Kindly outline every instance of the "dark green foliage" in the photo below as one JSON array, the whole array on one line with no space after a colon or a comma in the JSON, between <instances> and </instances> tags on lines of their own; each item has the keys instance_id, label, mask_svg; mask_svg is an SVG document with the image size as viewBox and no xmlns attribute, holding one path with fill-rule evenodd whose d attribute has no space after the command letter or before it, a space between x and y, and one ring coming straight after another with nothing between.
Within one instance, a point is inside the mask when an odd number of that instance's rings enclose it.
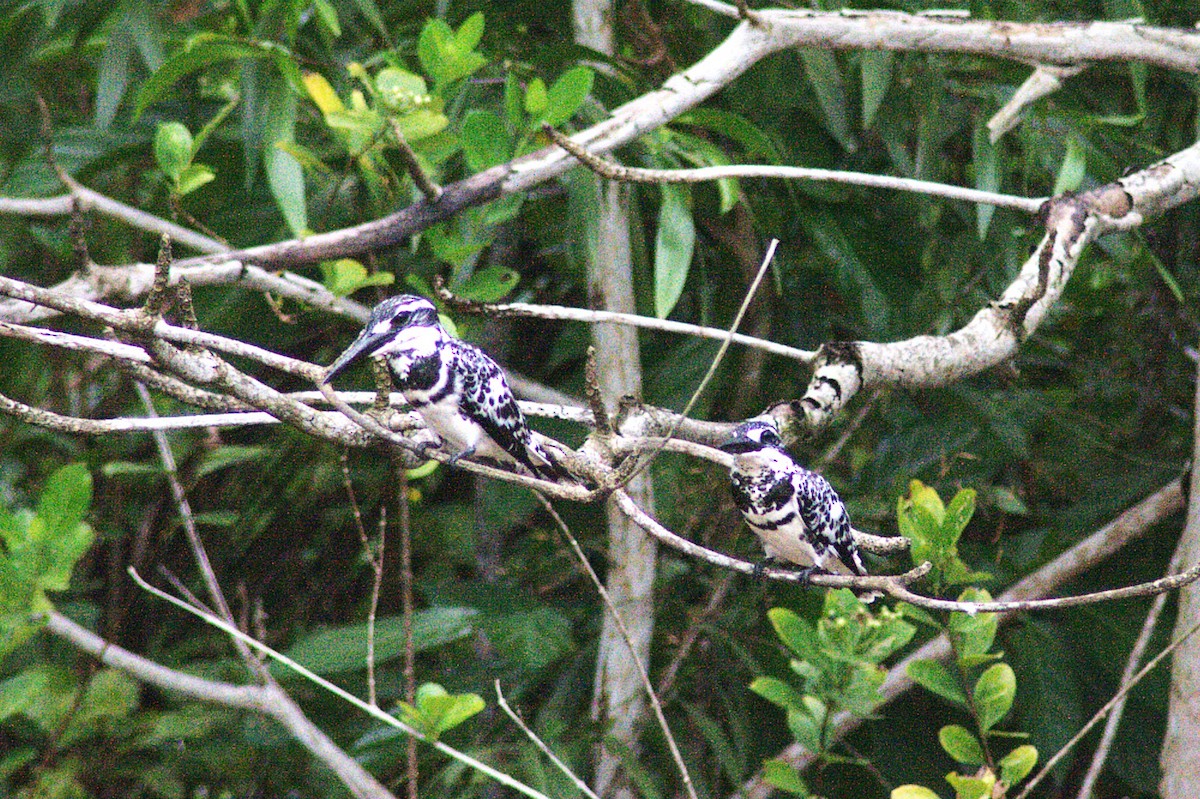
<instances>
[{"instance_id":1,"label":"dark green foliage","mask_svg":"<svg viewBox=\"0 0 1200 799\"><path fill-rule=\"evenodd\" d=\"M359 224L407 205L417 194L397 154L398 128L436 182L451 183L541 147L539 122L577 127L661 84L671 67L695 62L726 36L731 22L692 5L648 3L668 60L647 59L636 22L617 20L625 50L613 60L570 44L566 2L378 3L372 0L149 4L67 1L0 8L0 195L46 197L63 191L44 157L34 93L48 102L57 164L92 189L182 224L200 223L238 247ZM1011 365L943 389L867 397L796 455L814 462L869 400L865 418L825 468L861 529L909 535L938 568L929 590L956 593L986 573L996 594L1177 475L1190 452L1194 367L1182 348L1197 339L1199 210L1187 205L1135 233L1113 235L1093 245L1051 316ZM128 564L157 581L163 568L202 593L152 442L144 434L78 438L2 418L0 428L0 795L340 795L338 783L271 722L144 689L37 631L28 614L52 604L115 643L176 668L230 680L245 679L222 635L141 595L123 575ZM1023 729L1044 760L1111 694L1145 608L1137 602L1019 619L1000 629L987 617L949 619L959 659L914 665L911 675L928 689L876 708L878 665L916 629L917 642L934 632L918 612L873 616L895 633L885 644L848 597L739 579L665 551L660 555L651 677L658 683L688 635L695 638L663 701L703 796L726 796L797 737L822 748L837 766L799 775L780 762L766 767L772 785L834 797L883 794L870 772L835 760L818 722L839 707L877 716L850 741L892 784L921 783L945 792L947 771L970 773L991 733ZM1038 104L998 145L987 144L984 124L1028 74L1028 67L984 58L803 50L767 58L711 101L616 153L629 165L791 164L910 176L1031 196L1108 181L1195 141L1193 79L1154 68L1098 63ZM1035 222L1013 211L829 184L734 180L686 189L632 189L637 307L645 314L727 326L743 295L761 242L776 235L784 243L742 329L801 348L836 339L889 340L956 329L1001 292L1040 235ZM428 684L410 720L558 797L574 790L493 707L493 680L558 754L583 775L605 731L591 721L592 682L602 607L536 504L524 491L439 469L411 480L418 682ZM336 452L283 426L169 433L201 532L238 615L262 624L269 642L364 695L363 634L371 581ZM590 305L580 251L586 177L574 172L555 185L467 210L396 249L291 269L366 304L400 289L426 291L438 275L462 296ZM100 418L143 414L127 376L105 362L0 338L0 393L57 412ZM352 322L239 288L197 287L201 328L326 364L356 331ZM719 469L668 455L654 465L660 519L697 541L749 558L761 551L733 508ZM516 370L579 397L588 329L580 324L456 316L460 331ZM705 419L739 419L801 392L808 376L793 363L734 347L695 412ZM1105 778L1111 795L1152 796L1158 777L1153 745L1163 726L1166 677L1154 676L1134 693ZM51 286L76 268L65 219L0 217L3 273ZM327 697L296 688L307 713L392 787L403 779L406 742ZM715 342L642 332L646 399L681 409L717 349ZM1190 4L970 1L975 17L1026 21L1133 17L1189 28L1197 21ZM393 710L403 698L397 534L390 528L376 640L380 705ZM1178 532L1174 521L1063 591L1107 587L1161 576ZM396 520L396 473L383 455L352 452L347 465L371 541L383 508ZM157 238L96 214L86 217L91 257L102 265L154 260ZM651 729L627 760L640 796L675 796L680 788L660 735ZM426 748L421 751L422 796L480 796L491 788ZM560 508L599 570L607 551L602 507ZM1003 740L992 755L998 778L1012 779L1023 763L1007 754L1027 742ZM1082 767L1070 757L1053 776L1070 794ZM578 427L537 421L546 432L578 444ZM311 388L266 371L255 374L282 390ZM871 561L872 571L901 571L899 559ZM159 397L160 414L187 411ZM913 12L937 3L888 3ZM99 331L60 319L65 331Z\"/></svg>"}]
</instances>

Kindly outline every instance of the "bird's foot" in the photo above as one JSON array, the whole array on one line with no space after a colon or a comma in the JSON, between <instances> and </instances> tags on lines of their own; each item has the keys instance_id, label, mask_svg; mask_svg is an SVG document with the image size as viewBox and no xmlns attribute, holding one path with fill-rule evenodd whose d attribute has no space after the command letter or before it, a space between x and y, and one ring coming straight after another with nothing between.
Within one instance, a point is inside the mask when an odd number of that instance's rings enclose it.
<instances>
[{"instance_id":1,"label":"bird's foot","mask_svg":"<svg viewBox=\"0 0 1200 799\"><path fill-rule=\"evenodd\" d=\"M447 466L455 466L461 459L468 458L475 454L476 450L476 446L471 446L453 455L446 463Z\"/></svg>"},{"instance_id":2,"label":"bird's foot","mask_svg":"<svg viewBox=\"0 0 1200 799\"><path fill-rule=\"evenodd\" d=\"M755 580L762 580L765 574L765 570L770 567L779 567L780 561L774 557L768 556L761 559L754 564L752 575Z\"/></svg>"}]
</instances>

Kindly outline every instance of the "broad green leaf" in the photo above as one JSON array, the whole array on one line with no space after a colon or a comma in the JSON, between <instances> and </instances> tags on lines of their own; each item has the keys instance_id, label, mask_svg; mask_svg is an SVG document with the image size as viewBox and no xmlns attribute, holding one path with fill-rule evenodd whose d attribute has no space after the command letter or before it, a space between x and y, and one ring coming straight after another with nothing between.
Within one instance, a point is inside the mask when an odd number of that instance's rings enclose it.
<instances>
[{"instance_id":1,"label":"broad green leaf","mask_svg":"<svg viewBox=\"0 0 1200 799\"><path fill-rule=\"evenodd\" d=\"M690 193L685 187L665 184L661 188L663 198L659 213L655 245L654 276L655 284L655 313L658 318L663 319L669 316L682 294L692 260L695 242L695 226L689 202Z\"/></svg>"},{"instance_id":2,"label":"broad green leaf","mask_svg":"<svg viewBox=\"0 0 1200 799\"><path fill-rule=\"evenodd\" d=\"M998 624L998 619L995 613L978 613L973 615L961 612L953 612L949 620L948 631L956 653L960 659L975 657L987 654L993 644ZM987 590L971 588L960 593L958 600L964 602L986 602L992 600Z\"/></svg>"},{"instance_id":3,"label":"broad green leaf","mask_svg":"<svg viewBox=\"0 0 1200 799\"><path fill-rule=\"evenodd\" d=\"M845 82L835 54L829 50L816 48L800 48L799 53L809 80L816 93L827 129L846 151L855 152L859 146L851 122Z\"/></svg>"},{"instance_id":4,"label":"broad green leaf","mask_svg":"<svg viewBox=\"0 0 1200 799\"><path fill-rule=\"evenodd\" d=\"M981 675L974 688L972 699L983 731L987 732L1008 714L1015 696L1016 684L1015 675L1011 667L1004 663L999 663L990 667Z\"/></svg>"},{"instance_id":5,"label":"broad green leaf","mask_svg":"<svg viewBox=\"0 0 1200 799\"><path fill-rule=\"evenodd\" d=\"M926 485L919 480L913 479L910 483L910 499L913 504L923 508L928 511L939 525L943 522L945 515L945 508L943 502L935 489Z\"/></svg>"},{"instance_id":6,"label":"broad green leaf","mask_svg":"<svg viewBox=\"0 0 1200 799\"><path fill-rule=\"evenodd\" d=\"M38 750L32 747L17 747L0 756L0 780L8 780L17 772L37 758L39 754Z\"/></svg>"},{"instance_id":7,"label":"broad green leaf","mask_svg":"<svg viewBox=\"0 0 1200 799\"><path fill-rule=\"evenodd\" d=\"M862 83L862 127L865 131L870 128L877 112L886 94L892 78L894 59L894 52L886 50L865 50L860 55Z\"/></svg>"},{"instance_id":8,"label":"broad green leaf","mask_svg":"<svg viewBox=\"0 0 1200 799\"><path fill-rule=\"evenodd\" d=\"M956 791L956 799L989 799L992 794L992 789L995 783L994 777L987 779L972 777L966 777L953 772L946 775L946 779Z\"/></svg>"},{"instance_id":9,"label":"broad green leaf","mask_svg":"<svg viewBox=\"0 0 1200 799\"><path fill-rule=\"evenodd\" d=\"M933 693L962 707L967 707L967 697L958 680L948 667L940 661L932 659L922 659L910 663L906 669L906 674L917 683Z\"/></svg>"},{"instance_id":10,"label":"broad green leaf","mask_svg":"<svg viewBox=\"0 0 1200 799\"><path fill-rule=\"evenodd\" d=\"M96 71L97 84L96 88L94 117L96 126L100 128L108 128L114 119L129 84L129 73L134 50L133 37L127 26L120 24L128 14L125 12L111 30L104 45L99 67Z\"/></svg>"},{"instance_id":11,"label":"broad green leaf","mask_svg":"<svg viewBox=\"0 0 1200 799\"><path fill-rule=\"evenodd\" d=\"M390 35L387 26L375 0L353 0L360 13L366 18L371 25L383 38L386 41L390 40Z\"/></svg>"},{"instance_id":12,"label":"broad green leaf","mask_svg":"<svg viewBox=\"0 0 1200 799\"><path fill-rule=\"evenodd\" d=\"M558 611L549 607L540 607L535 609L501 614L488 614L479 620L500 656L515 666L536 670L549 665L575 649L575 643L571 633L572 623Z\"/></svg>"},{"instance_id":13,"label":"broad green leaf","mask_svg":"<svg viewBox=\"0 0 1200 799\"><path fill-rule=\"evenodd\" d=\"M524 104L525 111L532 117L539 119L546 110L548 102L548 94L544 81L538 76L529 81L525 91Z\"/></svg>"},{"instance_id":14,"label":"broad green leaf","mask_svg":"<svg viewBox=\"0 0 1200 799\"><path fill-rule=\"evenodd\" d=\"M780 640L800 658L806 660L814 660L818 658L820 645L815 631L810 623L793 612L785 608L772 608L767 612L768 618Z\"/></svg>"},{"instance_id":15,"label":"broad green leaf","mask_svg":"<svg viewBox=\"0 0 1200 799\"><path fill-rule=\"evenodd\" d=\"M1059 170L1052 192L1055 196L1068 192L1077 190L1082 184L1087 172L1087 159L1085 146L1080 138L1072 134L1068 136L1066 152Z\"/></svg>"},{"instance_id":16,"label":"broad green leaf","mask_svg":"<svg viewBox=\"0 0 1200 799\"><path fill-rule=\"evenodd\" d=\"M269 451L266 447L256 446L230 445L221 445L205 453L196 470L196 477L201 477L226 468L260 459L268 455Z\"/></svg>"},{"instance_id":17,"label":"broad green leaf","mask_svg":"<svg viewBox=\"0 0 1200 799\"><path fill-rule=\"evenodd\" d=\"M1035 746L1026 744L1017 747L1000 760L999 764L1001 771L1001 779L1007 786L1012 787L1024 779L1032 771L1038 760L1038 752Z\"/></svg>"},{"instance_id":18,"label":"broad green leaf","mask_svg":"<svg viewBox=\"0 0 1200 799\"><path fill-rule=\"evenodd\" d=\"M275 82L271 88L266 120L264 164L270 189L277 205L293 235L299 237L308 234L307 207L303 169L297 160L276 143L293 141L297 106L297 95L282 84Z\"/></svg>"},{"instance_id":19,"label":"broad green leaf","mask_svg":"<svg viewBox=\"0 0 1200 799\"><path fill-rule=\"evenodd\" d=\"M426 683L417 688L415 699L415 707L404 702L399 702L399 714L402 720L421 731L430 738L436 739L443 733L459 725L467 719L481 711L486 706L482 698L474 694L449 694L441 685L434 683Z\"/></svg>"},{"instance_id":20,"label":"broad green leaf","mask_svg":"<svg viewBox=\"0 0 1200 799\"><path fill-rule=\"evenodd\" d=\"M713 108L696 108L676 118L676 124L702 127L720 134L739 143L743 149L747 160L764 163L779 163L781 159L779 148L773 140L760 128L739 114Z\"/></svg>"},{"instance_id":21,"label":"broad green leaf","mask_svg":"<svg viewBox=\"0 0 1200 799\"><path fill-rule=\"evenodd\" d=\"M420 109L394 118L398 129L407 142L416 142L438 134L448 126L449 120L442 112L429 109Z\"/></svg>"},{"instance_id":22,"label":"broad green leaf","mask_svg":"<svg viewBox=\"0 0 1200 799\"><path fill-rule=\"evenodd\" d=\"M313 0L314 7L317 13L320 22L322 26L331 36L336 38L341 36L341 28L336 9L333 6L328 0Z\"/></svg>"},{"instance_id":23,"label":"broad green leaf","mask_svg":"<svg viewBox=\"0 0 1200 799\"><path fill-rule=\"evenodd\" d=\"M59 468L49 477L39 499L36 516L45 523L48 535L56 537L66 534L82 521L91 503L92 493L92 477L86 466L78 462Z\"/></svg>"},{"instance_id":24,"label":"broad green leaf","mask_svg":"<svg viewBox=\"0 0 1200 799\"><path fill-rule=\"evenodd\" d=\"M367 625L363 622L319 631L302 638L289 648L285 654L318 674L331 674L365 668L366 656ZM414 650L420 652L442 646L472 634L479 615L476 609L462 607L433 607L415 612L412 619L412 633ZM405 650L403 617L398 616L377 618L375 629L375 655L377 663L384 663L402 656ZM281 675L289 673L284 667L272 667Z\"/></svg>"},{"instance_id":25,"label":"broad green leaf","mask_svg":"<svg viewBox=\"0 0 1200 799\"><path fill-rule=\"evenodd\" d=\"M903 616L931 627L942 629L942 624L923 608L904 602L897 604L897 609L901 612Z\"/></svg>"},{"instance_id":26,"label":"broad green leaf","mask_svg":"<svg viewBox=\"0 0 1200 799\"><path fill-rule=\"evenodd\" d=\"M1001 182L1001 146L992 142L985 120L981 117L975 121L973 133L973 165L976 190L999 193ZM996 206L979 202L976 206L976 217L977 235L980 241L985 240Z\"/></svg>"},{"instance_id":27,"label":"broad green leaf","mask_svg":"<svg viewBox=\"0 0 1200 799\"><path fill-rule=\"evenodd\" d=\"M798 709L788 709L787 714L788 726L795 740L813 754L819 754L824 751L823 730L823 723L824 719L815 717L806 711Z\"/></svg>"},{"instance_id":28,"label":"broad green leaf","mask_svg":"<svg viewBox=\"0 0 1200 799\"><path fill-rule=\"evenodd\" d=\"M139 707L140 685L124 672L113 669L104 669L95 673L88 682L82 698L71 714L69 725L61 734L60 740L64 746L69 746L95 734L102 724L119 723L126 719Z\"/></svg>"},{"instance_id":29,"label":"broad green leaf","mask_svg":"<svg viewBox=\"0 0 1200 799\"><path fill-rule=\"evenodd\" d=\"M362 263L353 259L346 258L333 261L325 261L320 264L324 277L323 283L330 292L338 296L347 296L364 287L391 285L395 279L393 272L381 271L370 274Z\"/></svg>"},{"instance_id":30,"label":"broad green leaf","mask_svg":"<svg viewBox=\"0 0 1200 799\"><path fill-rule=\"evenodd\" d=\"M381 70L376 76L374 82L377 94L381 101L391 109L403 112L414 110L421 105L430 101L428 90L424 79L420 76L398 68L391 67Z\"/></svg>"},{"instance_id":31,"label":"broad green leaf","mask_svg":"<svg viewBox=\"0 0 1200 799\"><path fill-rule=\"evenodd\" d=\"M510 127L514 129L520 128L524 120L523 116L524 100L525 96L521 86L520 80L515 73L510 71L505 77L504 92L504 106L506 119Z\"/></svg>"},{"instance_id":32,"label":"broad green leaf","mask_svg":"<svg viewBox=\"0 0 1200 799\"><path fill-rule=\"evenodd\" d=\"M485 15L481 12L476 12L470 16L461 24L454 37L456 47L463 52L471 51L480 44L485 28Z\"/></svg>"},{"instance_id":33,"label":"broad green leaf","mask_svg":"<svg viewBox=\"0 0 1200 799\"><path fill-rule=\"evenodd\" d=\"M961 489L951 501L945 512L941 527L942 532L941 541L948 547L956 545L974 513L976 505L976 492L972 489Z\"/></svg>"},{"instance_id":34,"label":"broad green leaf","mask_svg":"<svg viewBox=\"0 0 1200 799\"><path fill-rule=\"evenodd\" d=\"M1013 515L1029 515L1029 508L1012 489L1006 486L992 486L988 493L991 501L1000 511Z\"/></svg>"},{"instance_id":35,"label":"broad green leaf","mask_svg":"<svg viewBox=\"0 0 1200 799\"><path fill-rule=\"evenodd\" d=\"M48 675L46 671L34 668L25 670L0 682L0 722L6 721L13 716L24 713L25 709L47 694Z\"/></svg>"},{"instance_id":36,"label":"broad green leaf","mask_svg":"<svg viewBox=\"0 0 1200 799\"><path fill-rule=\"evenodd\" d=\"M456 287L456 293L465 299L488 303L498 301L508 295L517 285L520 275L515 271L506 267L498 266L488 266L475 272L462 283Z\"/></svg>"},{"instance_id":37,"label":"broad green leaf","mask_svg":"<svg viewBox=\"0 0 1200 799\"><path fill-rule=\"evenodd\" d=\"M789 763L781 760L768 760L763 762L763 778L765 782L780 790L802 797L811 796L798 770Z\"/></svg>"},{"instance_id":38,"label":"broad green leaf","mask_svg":"<svg viewBox=\"0 0 1200 799\"><path fill-rule=\"evenodd\" d=\"M464 117L462 125L462 139L463 151L469 169L473 172L478 172L510 160L512 152L512 143L504 122L495 114L488 110L472 109Z\"/></svg>"},{"instance_id":39,"label":"broad green leaf","mask_svg":"<svg viewBox=\"0 0 1200 799\"><path fill-rule=\"evenodd\" d=\"M983 749L977 738L965 728L959 725L946 725L939 730L939 741L942 747L956 762L971 766L981 765L985 760Z\"/></svg>"},{"instance_id":40,"label":"broad green leaf","mask_svg":"<svg viewBox=\"0 0 1200 799\"><path fill-rule=\"evenodd\" d=\"M575 66L564 73L548 88L546 109L542 119L554 127L565 123L576 113L592 89L594 78L593 70L586 66Z\"/></svg>"},{"instance_id":41,"label":"broad green leaf","mask_svg":"<svg viewBox=\"0 0 1200 799\"><path fill-rule=\"evenodd\" d=\"M750 690L764 699L784 709L800 709L802 705L802 695L788 683L773 677L762 676L754 679L750 684Z\"/></svg>"},{"instance_id":42,"label":"broad green leaf","mask_svg":"<svg viewBox=\"0 0 1200 799\"><path fill-rule=\"evenodd\" d=\"M939 799L938 795L933 791L926 787L912 784L906 784L891 790L890 799Z\"/></svg>"},{"instance_id":43,"label":"broad green leaf","mask_svg":"<svg viewBox=\"0 0 1200 799\"><path fill-rule=\"evenodd\" d=\"M215 174L211 168L204 164L198 163L191 163L179 174L176 186L176 191L181 197L189 194L215 179Z\"/></svg>"},{"instance_id":44,"label":"broad green leaf","mask_svg":"<svg viewBox=\"0 0 1200 799\"><path fill-rule=\"evenodd\" d=\"M162 98L168 89L184 76L219 62L247 58L266 58L272 55L271 50L253 43L221 34L201 33L191 37L160 67L144 82L138 91L135 106L135 118L140 116L148 106Z\"/></svg>"}]
</instances>

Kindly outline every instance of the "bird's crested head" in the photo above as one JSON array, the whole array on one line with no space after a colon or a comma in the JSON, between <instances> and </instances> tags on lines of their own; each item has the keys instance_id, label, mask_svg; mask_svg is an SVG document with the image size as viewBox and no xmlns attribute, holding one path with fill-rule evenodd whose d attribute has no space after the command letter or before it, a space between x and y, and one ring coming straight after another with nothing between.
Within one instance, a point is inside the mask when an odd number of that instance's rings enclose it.
<instances>
[{"instance_id":1,"label":"bird's crested head","mask_svg":"<svg viewBox=\"0 0 1200 799\"><path fill-rule=\"evenodd\" d=\"M719 445L720 450L736 455L770 449L783 450L783 443L776 425L773 420L758 417L744 422L735 428L730 438Z\"/></svg>"},{"instance_id":2,"label":"bird's crested head","mask_svg":"<svg viewBox=\"0 0 1200 799\"><path fill-rule=\"evenodd\" d=\"M375 353L391 342L403 331L423 327L441 329L436 307L423 297L406 294L386 299L375 306L366 325L355 340L327 369L323 382L328 383L361 357Z\"/></svg>"}]
</instances>

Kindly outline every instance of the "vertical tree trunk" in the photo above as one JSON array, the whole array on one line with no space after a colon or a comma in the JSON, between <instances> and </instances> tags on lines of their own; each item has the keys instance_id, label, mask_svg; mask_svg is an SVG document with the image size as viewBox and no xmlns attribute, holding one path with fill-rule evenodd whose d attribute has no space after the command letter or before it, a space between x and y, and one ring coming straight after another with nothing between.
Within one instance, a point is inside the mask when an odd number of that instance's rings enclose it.
<instances>
[{"instance_id":1,"label":"vertical tree trunk","mask_svg":"<svg viewBox=\"0 0 1200 799\"><path fill-rule=\"evenodd\" d=\"M1172 675L1169 696L1167 727L1160 758L1162 773L1160 792L1163 799L1195 799L1200 796L1200 636L1193 636L1175 651L1172 657ZM1194 442L1187 518L1180 547L1180 569L1191 569L1200 559L1200 375L1198 375L1196 402L1194 414ZM1174 638L1183 635L1193 626L1200 615L1200 585L1193 583L1180 590Z\"/></svg>"},{"instance_id":2,"label":"vertical tree trunk","mask_svg":"<svg viewBox=\"0 0 1200 799\"><path fill-rule=\"evenodd\" d=\"M583 190L593 193L586 237L589 300L593 308L635 313L627 190L618 184L598 181L588 176ZM647 664L654 621L653 584L656 568L656 544L610 503L607 508L609 549L606 583L612 599L632 637L635 654ZM627 747L633 747L647 704L628 647L610 616L605 616L598 649L593 714L608 726L608 733ZM642 387L639 342L635 328L598 324L594 330L600 386L606 404L612 409L623 395L640 396ZM614 52L612 0L573 0L573 13L576 42L609 55ZM620 779L619 758L603 746L599 752L594 779L595 789L603 798L632 796L624 779ZM653 487L647 470L632 481L627 490L639 505L653 512Z\"/></svg>"}]
</instances>

